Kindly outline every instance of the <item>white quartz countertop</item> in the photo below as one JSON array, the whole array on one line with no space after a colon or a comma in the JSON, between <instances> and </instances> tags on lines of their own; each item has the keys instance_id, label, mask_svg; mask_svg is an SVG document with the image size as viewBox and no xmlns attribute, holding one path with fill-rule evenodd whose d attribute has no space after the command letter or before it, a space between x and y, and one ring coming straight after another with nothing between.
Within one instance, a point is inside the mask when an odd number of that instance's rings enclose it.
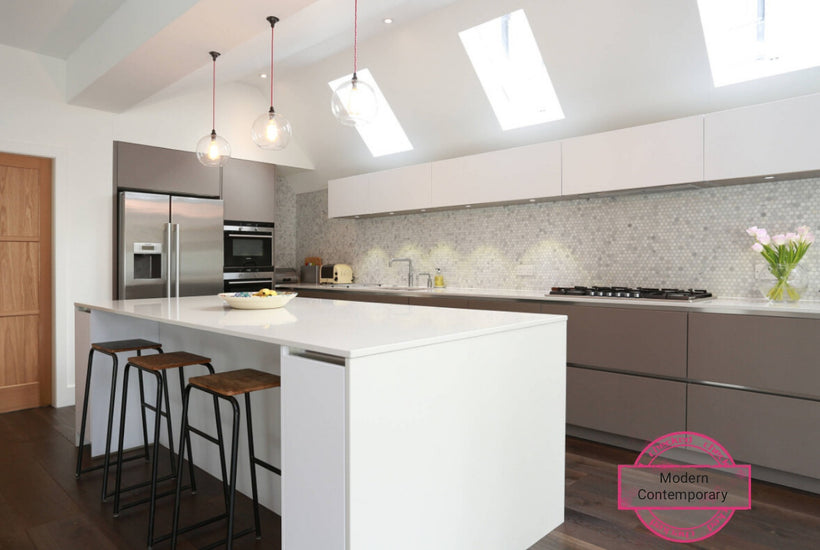
<instances>
[{"instance_id":1,"label":"white quartz countertop","mask_svg":"<svg viewBox=\"0 0 820 550\"><path fill-rule=\"evenodd\" d=\"M262 310L242 310L229 308L217 295L196 297L98 301L94 303L75 303L79 307L235 336L344 357L359 357L534 326L566 321L566 316L490 311L451 309L296 297L283 308Z\"/></svg>"},{"instance_id":2,"label":"white quartz countertop","mask_svg":"<svg viewBox=\"0 0 820 550\"><path fill-rule=\"evenodd\" d=\"M332 290L342 292L354 292L383 293L387 295L423 297L445 297L462 298L541 301L547 303L570 303L619 307L632 307L691 311L710 313L742 314L804 318L820 318L820 300L802 300L796 303L770 304L765 299L731 298L717 298L693 302L670 300L588 297L547 295L545 290L480 289L476 288L411 288L383 286L372 284L282 284L281 287L310 290Z\"/></svg>"}]
</instances>

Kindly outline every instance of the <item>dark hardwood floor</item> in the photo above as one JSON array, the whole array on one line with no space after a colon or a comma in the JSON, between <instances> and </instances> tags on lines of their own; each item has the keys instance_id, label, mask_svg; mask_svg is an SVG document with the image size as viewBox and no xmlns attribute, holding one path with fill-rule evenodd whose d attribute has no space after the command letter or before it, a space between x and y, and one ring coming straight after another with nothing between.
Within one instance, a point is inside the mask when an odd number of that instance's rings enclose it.
<instances>
[{"instance_id":1,"label":"dark hardwood floor","mask_svg":"<svg viewBox=\"0 0 820 550\"><path fill-rule=\"evenodd\" d=\"M143 506L124 511L119 518L112 518L112 502L99 502L101 471L85 474L80 481L74 479L74 407L44 408L0 415L0 550L65 550L140 549L146 547L147 509ZM632 464L636 456L634 452L573 438L567 438L566 502L564 524L534 545L531 550L570 550L683 548L680 544L663 541L647 531L633 512L617 510L617 464ZM751 511L737 511L727 526L714 537L684 547L698 549L791 549L802 550L820 547L820 496L761 482L753 482ZM218 513L222 507L221 484L205 474L199 474L197 496L187 495L184 513L190 518ZM234 548L278 548L282 545L279 517L263 509L263 539L257 542L252 534L237 540ZM222 535L222 523L182 539L178 548L187 550L208 544ZM167 532L170 526L171 498L165 498L158 507L158 532ZM251 526L252 518L249 499L242 497L237 508L238 527ZM127 464L128 475L143 475L147 470L144 461L137 460ZM156 549L169 548L169 543L155 544Z\"/></svg>"}]
</instances>

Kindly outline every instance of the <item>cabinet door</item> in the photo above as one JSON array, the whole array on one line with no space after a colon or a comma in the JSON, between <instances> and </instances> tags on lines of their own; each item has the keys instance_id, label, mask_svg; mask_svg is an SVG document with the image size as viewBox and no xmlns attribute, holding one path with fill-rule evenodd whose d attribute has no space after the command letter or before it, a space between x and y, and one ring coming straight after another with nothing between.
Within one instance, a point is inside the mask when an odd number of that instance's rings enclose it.
<instances>
[{"instance_id":1,"label":"cabinet door","mask_svg":"<svg viewBox=\"0 0 820 550\"><path fill-rule=\"evenodd\" d=\"M432 163L432 205L436 207L508 202L539 198L561 196L561 142L547 142L440 161Z\"/></svg>"},{"instance_id":2,"label":"cabinet door","mask_svg":"<svg viewBox=\"0 0 820 550\"><path fill-rule=\"evenodd\" d=\"M238 159L232 159L222 168L224 212L224 219L231 220L266 222L274 222L274 207L275 165Z\"/></svg>"},{"instance_id":3,"label":"cabinet door","mask_svg":"<svg viewBox=\"0 0 820 550\"><path fill-rule=\"evenodd\" d=\"M198 162L195 153L122 142L114 142L114 166L117 188L125 190L136 190L219 198L219 170L203 166Z\"/></svg>"},{"instance_id":4,"label":"cabinet door","mask_svg":"<svg viewBox=\"0 0 820 550\"><path fill-rule=\"evenodd\" d=\"M820 402L769 395L732 389L711 387L690 384L688 389L687 418L687 429L713 437L722 444L737 462L758 465L820 479Z\"/></svg>"},{"instance_id":5,"label":"cabinet door","mask_svg":"<svg viewBox=\"0 0 820 550\"><path fill-rule=\"evenodd\" d=\"M372 212L383 213L421 209L430 207L431 203L430 163L424 163L370 174L369 183L370 207Z\"/></svg>"},{"instance_id":6,"label":"cabinet door","mask_svg":"<svg viewBox=\"0 0 820 550\"><path fill-rule=\"evenodd\" d=\"M569 139L562 141L563 195L571 195L639 188L645 188L701 181L703 177L703 116L696 116Z\"/></svg>"},{"instance_id":7,"label":"cabinet door","mask_svg":"<svg viewBox=\"0 0 820 550\"><path fill-rule=\"evenodd\" d=\"M705 118L705 180L720 180L820 170L820 156L817 151L817 130L820 125L820 93L780 101L709 114Z\"/></svg>"},{"instance_id":8,"label":"cabinet door","mask_svg":"<svg viewBox=\"0 0 820 550\"><path fill-rule=\"evenodd\" d=\"M571 305L543 304L541 312L568 315L567 362L579 365L681 378L686 378L687 347L686 342L687 313L681 312Z\"/></svg>"},{"instance_id":9,"label":"cabinet door","mask_svg":"<svg viewBox=\"0 0 820 550\"><path fill-rule=\"evenodd\" d=\"M675 382L579 368L567 367L567 423L574 425L629 437L650 440L667 433L686 430L686 383Z\"/></svg>"},{"instance_id":10,"label":"cabinet door","mask_svg":"<svg viewBox=\"0 0 820 550\"><path fill-rule=\"evenodd\" d=\"M691 313L689 320L689 379L716 382L780 393L820 398L820 320L742 315Z\"/></svg>"},{"instance_id":11,"label":"cabinet door","mask_svg":"<svg viewBox=\"0 0 820 550\"><path fill-rule=\"evenodd\" d=\"M370 174L364 174L328 181L328 218L335 218L369 214L373 211L370 205Z\"/></svg>"}]
</instances>

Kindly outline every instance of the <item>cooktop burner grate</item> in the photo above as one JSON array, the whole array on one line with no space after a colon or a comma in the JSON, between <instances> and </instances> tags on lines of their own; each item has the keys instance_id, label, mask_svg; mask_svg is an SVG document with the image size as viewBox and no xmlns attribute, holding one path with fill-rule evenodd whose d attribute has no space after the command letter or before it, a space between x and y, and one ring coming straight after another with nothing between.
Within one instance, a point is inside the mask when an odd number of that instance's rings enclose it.
<instances>
[{"instance_id":1,"label":"cooktop burner grate","mask_svg":"<svg viewBox=\"0 0 820 550\"><path fill-rule=\"evenodd\" d=\"M575 286L571 287L552 287L547 295L596 297L615 298L678 300L685 301L694 301L714 298L712 294L706 290L696 289L651 288L643 287L600 286Z\"/></svg>"}]
</instances>

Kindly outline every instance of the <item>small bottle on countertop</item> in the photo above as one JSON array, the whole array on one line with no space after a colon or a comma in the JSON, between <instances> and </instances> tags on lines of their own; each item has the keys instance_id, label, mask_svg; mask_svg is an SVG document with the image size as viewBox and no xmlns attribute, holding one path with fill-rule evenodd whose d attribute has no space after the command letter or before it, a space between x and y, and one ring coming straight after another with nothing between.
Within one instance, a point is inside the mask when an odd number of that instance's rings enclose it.
<instances>
[{"instance_id":1,"label":"small bottle on countertop","mask_svg":"<svg viewBox=\"0 0 820 550\"><path fill-rule=\"evenodd\" d=\"M443 275L441 274L441 270L440 268L436 268L436 274L434 278L434 286L437 288L444 288L445 286Z\"/></svg>"}]
</instances>

